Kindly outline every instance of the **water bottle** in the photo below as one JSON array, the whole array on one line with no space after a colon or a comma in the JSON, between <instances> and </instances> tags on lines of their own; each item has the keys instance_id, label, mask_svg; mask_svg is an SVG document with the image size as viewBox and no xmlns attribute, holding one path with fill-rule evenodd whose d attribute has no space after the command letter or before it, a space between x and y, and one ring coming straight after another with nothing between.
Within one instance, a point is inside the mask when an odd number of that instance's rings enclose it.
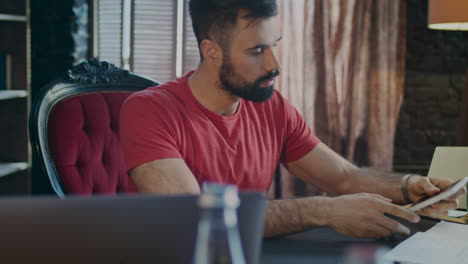
<instances>
[{"instance_id":1,"label":"water bottle","mask_svg":"<svg viewBox=\"0 0 468 264\"><path fill-rule=\"evenodd\" d=\"M206 184L198 200L198 204L200 211L200 215L193 262L195 264L246 264L240 239L237 221L237 209L240 203L237 188L232 185Z\"/></svg>"}]
</instances>

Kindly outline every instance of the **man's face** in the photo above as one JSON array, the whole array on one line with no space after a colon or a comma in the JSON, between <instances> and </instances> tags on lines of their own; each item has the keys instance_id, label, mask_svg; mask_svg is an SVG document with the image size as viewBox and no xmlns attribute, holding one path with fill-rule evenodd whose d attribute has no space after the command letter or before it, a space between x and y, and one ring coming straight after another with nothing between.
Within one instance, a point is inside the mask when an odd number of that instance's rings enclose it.
<instances>
[{"instance_id":1,"label":"man's face","mask_svg":"<svg viewBox=\"0 0 468 264\"><path fill-rule=\"evenodd\" d=\"M273 94L274 78L279 75L279 65L276 56L275 51L277 44L281 37L279 30L277 18L274 17L270 18L260 18L255 20L239 18L236 26L230 33L231 35L229 47L223 49L223 62L219 72L219 78L221 83L221 87L232 95L256 102L262 102L268 100ZM241 17L244 12L240 12Z\"/></svg>"}]
</instances>

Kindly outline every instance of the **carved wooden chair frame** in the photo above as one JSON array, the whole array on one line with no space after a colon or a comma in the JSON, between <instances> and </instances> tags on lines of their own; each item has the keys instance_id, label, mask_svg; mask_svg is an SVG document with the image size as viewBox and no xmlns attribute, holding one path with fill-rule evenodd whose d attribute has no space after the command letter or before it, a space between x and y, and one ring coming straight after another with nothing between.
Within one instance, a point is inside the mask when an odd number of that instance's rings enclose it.
<instances>
[{"instance_id":1,"label":"carved wooden chair frame","mask_svg":"<svg viewBox=\"0 0 468 264\"><path fill-rule=\"evenodd\" d=\"M67 98L87 93L125 91L133 92L145 89L145 88L158 85L158 82L138 76L126 70L121 69L107 62L95 59L91 59L76 66L67 71L64 77L55 80L46 85L40 92L38 96L33 101L29 118L29 132L34 158L38 161L41 171L47 175L54 191L61 197L65 196L65 192L62 186L60 179L49 151L48 136L48 119L52 110L57 103Z\"/></svg>"}]
</instances>

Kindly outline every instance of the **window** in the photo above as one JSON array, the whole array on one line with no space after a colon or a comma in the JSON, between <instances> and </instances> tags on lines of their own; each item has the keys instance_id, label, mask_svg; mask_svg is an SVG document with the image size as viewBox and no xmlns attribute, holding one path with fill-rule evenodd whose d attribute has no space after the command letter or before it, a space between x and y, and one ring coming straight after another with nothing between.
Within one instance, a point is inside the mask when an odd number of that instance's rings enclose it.
<instances>
[{"instance_id":1,"label":"window","mask_svg":"<svg viewBox=\"0 0 468 264\"><path fill-rule=\"evenodd\" d=\"M112 63L119 67L128 69L136 73L161 82L172 80L197 66L199 59L198 46L192 28L188 8L188 0L94 0L94 22L94 56Z\"/></svg>"}]
</instances>

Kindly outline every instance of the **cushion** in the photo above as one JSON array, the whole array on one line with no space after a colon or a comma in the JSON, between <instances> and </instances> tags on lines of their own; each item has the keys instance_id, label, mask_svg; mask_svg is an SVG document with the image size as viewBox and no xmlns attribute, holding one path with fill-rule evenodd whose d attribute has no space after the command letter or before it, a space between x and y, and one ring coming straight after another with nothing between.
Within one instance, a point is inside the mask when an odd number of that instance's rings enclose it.
<instances>
[{"instance_id":1,"label":"cushion","mask_svg":"<svg viewBox=\"0 0 468 264\"><path fill-rule=\"evenodd\" d=\"M121 192L136 192L135 187L125 168L123 152L118 136L120 107L131 92L111 92L91 93L81 94L61 101L54 106L49 117L48 126L48 136L50 152L59 175L65 192L69 194L89 195L97 193L102 194L113 194Z\"/></svg>"}]
</instances>

